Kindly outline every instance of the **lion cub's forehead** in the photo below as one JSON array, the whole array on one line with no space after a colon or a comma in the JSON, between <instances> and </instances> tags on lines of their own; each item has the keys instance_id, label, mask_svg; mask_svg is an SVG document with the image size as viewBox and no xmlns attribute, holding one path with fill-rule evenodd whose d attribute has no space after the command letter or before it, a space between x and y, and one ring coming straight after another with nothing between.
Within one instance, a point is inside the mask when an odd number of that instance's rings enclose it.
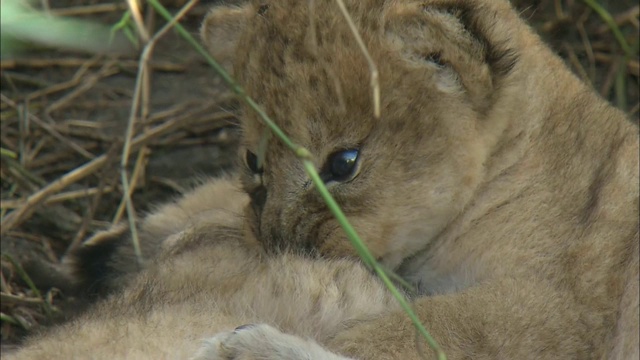
<instances>
[{"instance_id":1,"label":"lion cub's forehead","mask_svg":"<svg viewBox=\"0 0 640 360\"><path fill-rule=\"evenodd\" d=\"M346 146L345 142L356 142L367 134L374 124L371 100L370 75L366 60L360 52L346 21L333 1L316 1L312 7L308 1L274 1L263 4L255 4L256 15L250 22L241 42L246 45L240 48L235 71L239 80L250 96L256 100L282 129L296 141L315 150L332 146ZM264 127L252 112L248 109L246 119L243 124L247 141L255 143L263 133ZM355 8L350 10L362 30L362 20ZM371 51L376 51L373 45ZM370 28L374 25L363 26Z\"/></svg>"},{"instance_id":2,"label":"lion cub's forehead","mask_svg":"<svg viewBox=\"0 0 640 360\"><path fill-rule=\"evenodd\" d=\"M449 95L452 104L461 99L462 93L475 94L491 88L490 70L499 75L501 66L508 70L513 62L503 61L502 53L491 48L485 37L486 29L476 24L474 16L477 3L461 1L435 1L431 3L370 0L346 1L348 11L380 75L380 84L382 117L374 119L370 67L344 15L333 0L302 1L298 0L257 2L253 6L254 13L240 40L234 71L241 84L279 126L297 142L313 152L325 152L327 148L349 146L362 141L374 130L379 132L381 128L423 134L424 128L436 126L437 114L445 111L442 99L443 92ZM472 68L476 77L466 77L467 83L462 84L453 70L440 73L439 91L434 82L437 65L426 65L424 61L435 55L436 60L442 53L458 63L458 70ZM250 110L243 122L246 140L256 146L265 129Z\"/></svg>"}]
</instances>

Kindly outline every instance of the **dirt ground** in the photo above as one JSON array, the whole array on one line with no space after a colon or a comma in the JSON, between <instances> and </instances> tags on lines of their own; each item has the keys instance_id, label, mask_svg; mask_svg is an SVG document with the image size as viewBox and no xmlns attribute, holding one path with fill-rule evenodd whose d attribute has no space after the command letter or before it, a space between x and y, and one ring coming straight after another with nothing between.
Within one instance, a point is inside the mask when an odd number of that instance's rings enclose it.
<instances>
[{"instance_id":1,"label":"dirt ground","mask_svg":"<svg viewBox=\"0 0 640 360\"><path fill-rule=\"evenodd\" d=\"M50 49L30 52L15 58L1 60L1 147L17 155L13 158L3 152L1 166L2 209L1 268L1 332L3 349L19 342L24 336L57 319L67 318L80 303L60 265L66 254L92 233L127 217L122 205L124 191L120 181L125 129L128 123L138 68L138 56L112 58ZM213 176L234 167L238 141L234 115L236 104L215 73L189 45L172 31L157 43L150 65L152 70L144 120L136 125L127 170L135 185L132 196L135 212L139 216L156 204L179 194L203 176ZM567 62L572 69L606 98L629 113L632 121L638 122L638 80L640 68L638 61L638 5L636 0L600 1L621 30L634 53L628 59L603 17L583 2L576 0L514 0L523 15ZM50 3L53 10L108 24L118 22L125 8L122 2L63 0ZM200 2L184 17L182 24L196 36L199 23L212 2ZM162 25L160 18L155 16L155 30ZM164 3L179 5L185 2L178 0Z\"/></svg>"}]
</instances>

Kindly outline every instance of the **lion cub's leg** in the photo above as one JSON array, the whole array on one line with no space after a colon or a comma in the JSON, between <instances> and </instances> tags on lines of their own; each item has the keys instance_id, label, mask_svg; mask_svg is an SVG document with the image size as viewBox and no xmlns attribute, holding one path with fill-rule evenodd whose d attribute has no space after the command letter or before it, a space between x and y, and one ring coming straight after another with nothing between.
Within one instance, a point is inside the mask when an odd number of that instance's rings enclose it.
<instances>
[{"instance_id":1,"label":"lion cub's leg","mask_svg":"<svg viewBox=\"0 0 640 360\"><path fill-rule=\"evenodd\" d=\"M344 360L349 359L330 352L312 340L307 340L296 336L285 334L266 324L241 326L232 332L221 333L205 341L204 345L192 360L237 359L289 360L310 359Z\"/></svg>"}]
</instances>

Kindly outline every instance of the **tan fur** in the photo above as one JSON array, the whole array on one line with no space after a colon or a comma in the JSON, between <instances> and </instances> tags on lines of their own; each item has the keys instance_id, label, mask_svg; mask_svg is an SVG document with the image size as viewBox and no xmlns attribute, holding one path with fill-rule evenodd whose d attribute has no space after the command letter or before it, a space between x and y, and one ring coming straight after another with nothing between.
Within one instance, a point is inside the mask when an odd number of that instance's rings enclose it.
<instances>
[{"instance_id":1,"label":"tan fur","mask_svg":"<svg viewBox=\"0 0 640 360\"><path fill-rule=\"evenodd\" d=\"M367 65L333 1L282 0L236 8L214 7L202 30L209 51L227 53L234 47L218 46L211 36L238 41L234 73L246 89L296 142L311 150L319 171L334 151L359 147L358 168L351 179L326 183L376 257L417 286L421 293L412 305L450 359L638 359L638 281L638 129L575 78L503 0L419 2L370 0L346 1L350 11L380 71L382 118L373 118ZM355 260L353 250L312 187L298 161L273 137L268 144L261 175L245 174L242 181L252 200L250 205L234 179L209 181L179 201L156 210L140 227L147 263L138 275L130 248L118 245L106 260L106 287L113 295L73 322L31 341L15 359L73 358L318 359L342 358L329 350L362 359L420 359L413 328L385 289ZM265 130L250 111L242 120L245 146L256 153ZM84 249L95 250L126 234L123 226L90 240ZM324 256L315 260L273 250L291 249ZM233 327L246 323L261 324L233 331Z\"/></svg>"},{"instance_id":2,"label":"tan fur","mask_svg":"<svg viewBox=\"0 0 640 360\"><path fill-rule=\"evenodd\" d=\"M271 343L279 344L280 355L262 357L266 359L297 359L306 357L322 359L341 358L324 350L313 339L324 342L351 322L366 320L396 307L395 302L380 283L357 262L346 260L310 260L295 256L265 257L259 249L242 234L241 217L235 215L247 201L246 195L235 190L237 182L227 179L209 181L174 203L160 208L145 220L142 232L147 235L165 236L156 240L160 248L142 271L131 279L125 289L98 303L84 315L70 323L48 330L43 336L34 338L18 353L6 355L8 359L186 359L190 358L205 359L233 358L249 351L255 356ZM238 332L255 337L266 333L235 351L232 346L235 326L251 323L265 323L301 337L286 335L267 325L260 325ZM211 336L222 333L225 345L222 349ZM289 348L289 352L282 353L282 348Z\"/></svg>"},{"instance_id":3,"label":"tan fur","mask_svg":"<svg viewBox=\"0 0 640 360\"><path fill-rule=\"evenodd\" d=\"M576 78L504 0L440 1L353 0L345 2L380 73L382 117L374 118L368 66L334 0L256 2L239 10L222 6L212 10L202 32L215 55L215 35L238 38L233 71L241 85L294 141L312 152L318 171L326 171L330 154L345 149L360 149L356 173L345 181L327 181L328 187L377 259L418 286L423 296L413 304L429 330L451 359L629 359L638 356L638 128ZM245 188L254 201L245 209L249 227L268 250L291 249L333 257L354 256L354 252L292 152L272 136L265 151L262 173L243 176ZM409 319L399 312L357 325L329 340L328 347L359 358L418 358ZM242 119L245 147L257 154L266 128L249 109ZM227 34L244 25L241 37Z\"/></svg>"}]
</instances>

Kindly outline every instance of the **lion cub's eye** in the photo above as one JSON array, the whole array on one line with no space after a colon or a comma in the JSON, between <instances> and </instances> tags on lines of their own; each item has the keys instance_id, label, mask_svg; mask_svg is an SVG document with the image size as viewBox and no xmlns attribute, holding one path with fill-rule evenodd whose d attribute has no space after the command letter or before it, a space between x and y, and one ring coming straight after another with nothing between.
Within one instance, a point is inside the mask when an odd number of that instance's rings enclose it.
<instances>
[{"instance_id":1,"label":"lion cub's eye","mask_svg":"<svg viewBox=\"0 0 640 360\"><path fill-rule=\"evenodd\" d=\"M253 174L262 174L263 170L262 166L258 166L258 160L257 156L253 153L247 149L245 157L245 162L247 166Z\"/></svg>"},{"instance_id":2,"label":"lion cub's eye","mask_svg":"<svg viewBox=\"0 0 640 360\"><path fill-rule=\"evenodd\" d=\"M326 164L324 173L325 181L343 181L350 180L353 176L357 167L357 162L359 154L359 149L347 149L345 150L337 151L329 156L328 163Z\"/></svg>"}]
</instances>

